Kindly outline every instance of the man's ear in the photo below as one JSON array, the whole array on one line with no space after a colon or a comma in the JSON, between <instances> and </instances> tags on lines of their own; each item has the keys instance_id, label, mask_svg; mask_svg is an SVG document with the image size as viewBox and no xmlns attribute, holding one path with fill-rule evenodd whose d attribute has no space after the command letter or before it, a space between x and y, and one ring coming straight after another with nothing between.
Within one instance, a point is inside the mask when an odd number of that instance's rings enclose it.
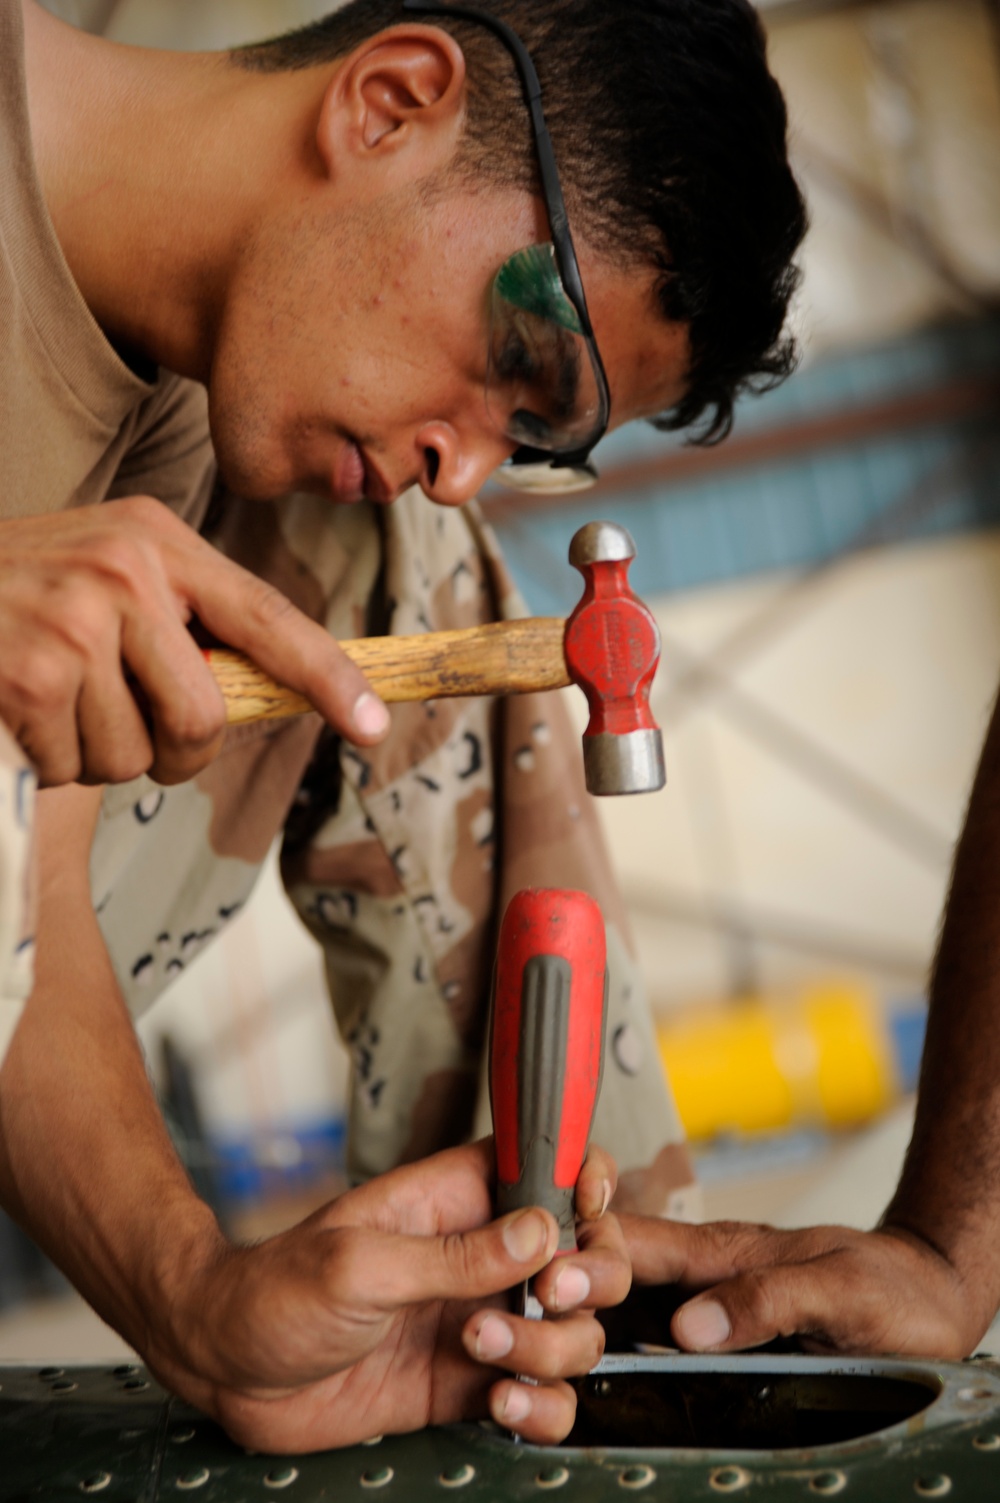
<instances>
[{"instance_id":1,"label":"man's ear","mask_svg":"<svg viewBox=\"0 0 1000 1503\"><path fill-rule=\"evenodd\" d=\"M316 145L328 177L345 177L360 165L367 172L375 160L392 170L405 154L407 177L411 180L446 164L454 153L464 120L466 101L466 67L463 51L449 33L433 26L409 25L383 30L357 48L341 63L324 92L316 130Z\"/></svg>"}]
</instances>

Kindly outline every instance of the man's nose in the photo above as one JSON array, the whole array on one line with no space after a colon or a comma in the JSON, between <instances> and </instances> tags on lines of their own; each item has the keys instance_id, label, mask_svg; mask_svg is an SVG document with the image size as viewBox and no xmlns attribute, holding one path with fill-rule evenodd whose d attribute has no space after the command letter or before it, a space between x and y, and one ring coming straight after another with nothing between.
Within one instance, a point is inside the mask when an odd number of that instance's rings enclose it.
<instances>
[{"instance_id":1,"label":"man's nose","mask_svg":"<svg viewBox=\"0 0 1000 1503\"><path fill-rule=\"evenodd\" d=\"M473 498L494 470L510 456L516 445L498 433L482 431L473 436L465 435L448 422L433 422L423 426L415 438L420 450L420 472L419 483L428 497L439 504L457 506Z\"/></svg>"}]
</instances>

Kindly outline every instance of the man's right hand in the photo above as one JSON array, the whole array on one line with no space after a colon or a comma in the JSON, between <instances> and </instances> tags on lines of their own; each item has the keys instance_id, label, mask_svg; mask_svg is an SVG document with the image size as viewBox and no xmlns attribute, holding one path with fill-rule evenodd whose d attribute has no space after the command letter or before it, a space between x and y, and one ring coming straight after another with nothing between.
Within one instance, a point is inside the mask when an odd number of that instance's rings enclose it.
<instances>
[{"instance_id":1,"label":"man's right hand","mask_svg":"<svg viewBox=\"0 0 1000 1503\"><path fill-rule=\"evenodd\" d=\"M388 729L388 714L362 674L327 633L274 588L227 559L162 504L145 496L0 524L0 715L34 765L42 784L125 782L146 772L167 785L189 779L217 755L226 728L223 696L186 625L194 615L222 642L244 652L274 678L305 696L334 729L353 742L370 745ZM138 685L147 708L145 719L128 680Z\"/></svg>"},{"instance_id":2,"label":"man's right hand","mask_svg":"<svg viewBox=\"0 0 1000 1503\"><path fill-rule=\"evenodd\" d=\"M579 1224L579 1252L552 1261L559 1232L551 1213L532 1208L492 1221L493 1143L483 1141L392 1171L345 1195L287 1232L253 1247L235 1247L212 1235L205 1208L188 1206L175 1214L150 1289L143 1282L141 1257L133 1266L131 1295L142 1300L142 1315L132 1331L129 1298L115 1292L101 1310L130 1335L153 1370L167 1386L217 1419L238 1443L268 1452L316 1450L487 1415L536 1444L560 1442L572 1428L577 1400L566 1378L587 1373L601 1357L605 1338L594 1309L618 1303L628 1291L630 1270L618 1221L602 1210L616 1177L613 1160L593 1149L577 1185L577 1206L593 1215ZM534 1273L536 1295L552 1318L539 1322L512 1314L505 1292ZM517 1382L514 1373L532 1377L531 1386Z\"/></svg>"},{"instance_id":3,"label":"man's right hand","mask_svg":"<svg viewBox=\"0 0 1000 1503\"><path fill-rule=\"evenodd\" d=\"M296 1228L251 1248L225 1241L211 1212L196 1196L167 1135L96 918L90 890L89 855L101 790L69 787L45 791L37 800L38 913L36 981L0 1073L0 1203L60 1265L95 1308L138 1349L167 1386L217 1417L244 1445L273 1450L315 1449L460 1418L493 1416L533 1441L558 1441L572 1426L575 1397L565 1378L586 1372L601 1355L604 1334L593 1312L624 1298L631 1271L618 1220L607 1211L617 1177L609 1156L592 1148L577 1183L580 1252L552 1261L558 1231L550 1213L530 1209L492 1220L493 1154L489 1141L457 1149L395 1171L342 1196ZM556 1319L532 1322L513 1315L504 1292L535 1272L537 1298ZM520 1372L541 1380L536 1388L517 1383Z\"/></svg>"}]
</instances>

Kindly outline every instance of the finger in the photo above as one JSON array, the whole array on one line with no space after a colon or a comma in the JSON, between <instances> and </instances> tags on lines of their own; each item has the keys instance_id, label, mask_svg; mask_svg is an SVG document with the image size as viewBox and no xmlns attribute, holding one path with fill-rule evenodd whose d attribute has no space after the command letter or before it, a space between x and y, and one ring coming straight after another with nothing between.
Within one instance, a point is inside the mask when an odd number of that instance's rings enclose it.
<instances>
[{"instance_id":1,"label":"finger","mask_svg":"<svg viewBox=\"0 0 1000 1503\"><path fill-rule=\"evenodd\" d=\"M631 1264L621 1227L615 1215L608 1215L595 1223L581 1223L578 1230L579 1252L558 1256L534 1278L533 1290L547 1312L558 1314L580 1307L595 1309L616 1305L625 1299L631 1285Z\"/></svg>"},{"instance_id":2,"label":"finger","mask_svg":"<svg viewBox=\"0 0 1000 1503\"><path fill-rule=\"evenodd\" d=\"M164 603L148 599L141 613L130 613L123 623L121 653L143 693L152 725L153 756L149 770L159 783L170 784L186 781L208 764L220 749L225 732L225 709L222 695L203 656L183 621Z\"/></svg>"},{"instance_id":3,"label":"finger","mask_svg":"<svg viewBox=\"0 0 1000 1503\"><path fill-rule=\"evenodd\" d=\"M481 1363L498 1366L515 1373L542 1380L581 1375L590 1371L603 1355L605 1340L604 1329L592 1314L580 1313L557 1320L530 1320L497 1310L484 1310L470 1317L463 1328L462 1341L468 1354Z\"/></svg>"},{"instance_id":4,"label":"finger","mask_svg":"<svg viewBox=\"0 0 1000 1503\"><path fill-rule=\"evenodd\" d=\"M342 1304L345 1290L369 1308L386 1312L436 1299L479 1300L507 1291L535 1273L551 1259L558 1241L558 1224L549 1213L535 1208L515 1213L476 1230L439 1236L408 1236L347 1230L336 1233L325 1277L333 1301Z\"/></svg>"},{"instance_id":5,"label":"finger","mask_svg":"<svg viewBox=\"0 0 1000 1503\"><path fill-rule=\"evenodd\" d=\"M490 1413L497 1423L521 1436L527 1441L538 1444L559 1444L571 1431L576 1416L576 1395L569 1385L561 1382L536 1386L526 1385L511 1378L500 1381L491 1388L489 1398Z\"/></svg>"},{"instance_id":6,"label":"finger","mask_svg":"<svg viewBox=\"0 0 1000 1503\"><path fill-rule=\"evenodd\" d=\"M623 1214L620 1218L632 1263L634 1280L638 1284L682 1283L700 1288L756 1267L767 1267L783 1262L802 1261L819 1255L840 1243L840 1231L833 1226L782 1232L768 1226L737 1222L719 1222L694 1225L655 1218Z\"/></svg>"},{"instance_id":7,"label":"finger","mask_svg":"<svg viewBox=\"0 0 1000 1503\"><path fill-rule=\"evenodd\" d=\"M670 1325L675 1342L684 1350L703 1352L731 1352L762 1345L774 1339L804 1334L843 1351L884 1349L878 1335L884 1323L882 1309L886 1292L880 1285L874 1305L870 1293L851 1276L851 1261L833 1254L830 1258L751 1271L723 1283L679 1308Z\"/></svg>"},{"instance_id":8,"label":"finger","mask_svg":"<svg viewBox=\"0 0 1000 1503\"><path fill-rule=\"evenodd\" d=\"M876 1233L843 1232L849 1244L804 1261L744 1273L713 1288L677 1310L671 1325L675 1341L687 1350L732 1351L763 1344L777 1336L800 1336L810 1348L846 1353L896 1353L954 1359L970 1350L970 1337L957 1313L968 1307L967 1295L951 1266L930 1249L919 1250Z\"/></svg>"},{"instance_id":9,"label":"finger","mask_svg":"<svg viewBox=\"0 0 1000 1503\"><path fill-rule=\"evenodd\" d=\"M120 617L108 599L100 599L93 588L68 573L47 603L54 619L33 618L35 649L31 679L40 722L44 716L42 774L46 782L77 780L94 784L128 781L146 771L152 759L152 747L135 700L126 683L121 656ZM58 769L54 764L57 744L60 748Z\"/></svg>"},{"instance_id":10,"label":"finger","mask_svg":"<svg viewBox=\"0 0 1000 1503\"><path fill-rule=\"evenodd\" d=\"M617 1187L618 1175L617 1165L611 1155L597 1145L591 1144L576 1184L575 1199L576 1215L582 1220L596 1220L603 1216L610 1204Z\"/></svg>"},{"instance_id":11,"label":"finger","mask_svg":"<svg viewBox=\"0 0 1000 1503\"><path fill-rule=\"evenodd\" d=\"M634 1281L639 1284L661 1284L682 1282L693 1267L698 1269L702 1283L711 1283L736 1273L733 1246L717 1232L719 1224L695 1225L624 1213L620 1219L632 1263Z\"/></svg>"},{"instance_id":12,"label":"finger","mask_svg":"<svg viewBox=\"0 0 1000 1503\"><path fill-rule=\"evenodd\" d=\"M192 554L192 566L185 581L185 597L206 627L228 645L242 651L273 678L307 698L331 726L350 741L368 744L380 741L389 729L389 713L364 676L324 629L301 612L281 592L224 558L206 543Z\"/></svg>"},{"instance_id":13,"label":"finger","mask_svg":"<svg viewBox=\"0 0 1000 1503\"><path fill-rule=\"evenodd\" d=\"M53 708L43 715L30 714L18 719L8 711L7 725L36 771L40 788L54 788L77 782L83 766L83 753L75 719L75 702L71 701L57 709Z\"/></svg>"},{"instance_id":14,"label":"finger","mask_svg":"<svg viewBox=\"0 0 1000 1503\"><path fill-rule=\"evenodd\" d=\"M83 662L76 650L66 650L64 642L41 622L29 631L26 626L14 631L6 645L0 672L0 710L3 720L33 765L42 787L56 787L77 780L82 766L82 754L76 722L76 705L82 684Z\"/></svg>"},{"instance_id":15,"label":"finger","mask_svg":"<svg viewBox=\"0 0 1000 1503\"><path fill-rule=\"evenodd\" d=\"M120 655L116 641L113 660L107 661L99 672L90 669L77 702L77 724L82 753L81 782L88 784L111 784L128 782L149 770L154 760L153 743L134 696L124 679Z\"/></svg>"}]
</instances>

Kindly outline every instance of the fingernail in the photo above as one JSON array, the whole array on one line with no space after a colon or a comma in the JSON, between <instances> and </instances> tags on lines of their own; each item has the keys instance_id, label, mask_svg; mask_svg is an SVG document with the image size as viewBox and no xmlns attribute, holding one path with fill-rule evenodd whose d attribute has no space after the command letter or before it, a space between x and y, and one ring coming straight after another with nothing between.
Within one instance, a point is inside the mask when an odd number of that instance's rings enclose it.
<instances>
[{"instance_id":1,"label":"fingernail","mask_svg":"<svg viewBox=\"0 0 1000 1503\"><path fill-rule=\"evenodd\" d=\"M375 736L383 734L389 727L389 713L384 703L373 693L367 691L359 697L354 706L352 715L355 726L365 736Z\"/></svg>"},{"instance_id":2,"label":"fingernail","mask_svg":"<svg viewBox=\"0 0 1000 1503\"><path fill-rule=\"evenodd\" d=\"M691 1303L682 1309L675 1318L675 1329L685 1347L698 1349L713 1348L726 1342L733 1332L726 1310L714 1300L704 1300Z\"/></svg>"},{"instance_id":3,"label":"fingernail","mask_svg":"<svg viewBox=\"0 0 1000 1503\"><path fill-rule=\"evenodd\" d=\"M527 1211L506 1225L503 1234L505 1245L511 1256L519 1262L526 1263L535 1260L544 1249L548 1239L548 1224L535 1211Z\"/></svg>"},{"instance_id":4,"label":"fingernail","mask_svg":"<svg viewBox=\"0 0 1000 1503\"><path fill-rule=\"evenodd\" d=\"M523 1421L530 1415L532 1408L532 1401L530 1392L525 1385L516 1383L511 1385L507 1392L500 1419L502 1423L515 1424Z\"/></svg>"},{"instance_id":5,"label":"fingernail","mask_svg":"<svg viewBox=\"0 0 1000 1503\"><path fill-rule=\"evenodd\" d=\"M599 1219L605 1214L609 1206L612 1196L612 1188L609 1180L605 1179L603 1182L603 1196L601 1210Z\"/></svg>"},{"instance_id":6,"label":"fingernail","mask_svg":"<svg viewBox=\"0 0 1000 1503\"><path fill-rule=\"evenodd\" d=\"M484 1360L495 1360L508 1354L512 1348L514 1341L513 1333L507 1324L495 1316L488 1316L480 1328L476 1338L476 1356Z\"/></svg>"},{"instance_id":7,"label":"fingernail","mask_svg":"<svg viewBox=\"0 0 1000 1503\"><path fill-rule=\"evenodd\" d=\"M557 1309L566 1309L580 1305L589 1295L591 1287L590 1280L584 1271L576 1267L568 1267L559 1274L554 1287L554 1301Z\"/></svg>"}]
</instances>

